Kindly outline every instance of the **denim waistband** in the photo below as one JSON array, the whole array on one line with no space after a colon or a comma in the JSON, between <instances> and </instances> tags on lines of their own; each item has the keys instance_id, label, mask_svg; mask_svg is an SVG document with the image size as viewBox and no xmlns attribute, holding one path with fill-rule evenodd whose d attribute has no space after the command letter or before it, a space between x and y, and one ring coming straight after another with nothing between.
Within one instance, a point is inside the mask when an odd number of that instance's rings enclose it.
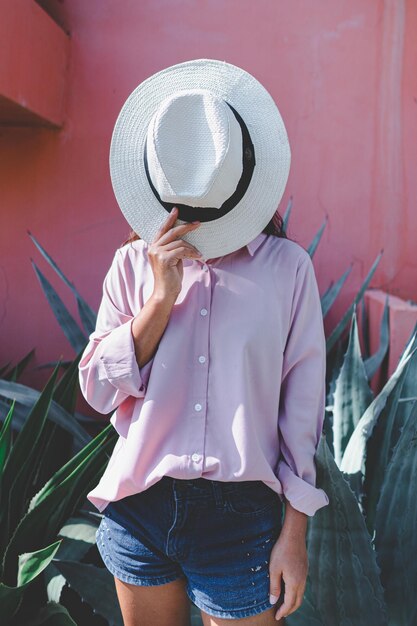
<instances>
[{"instance_id":1,"label":"denim waistband","mask_svg":"<svg viewBox=\"0 0 417 626\"><path fill-rule=\"evenodd\" d=\"M185 494L189 495L196 494L225 494L237 491L255 489L253 490L264 489L270 489L264 482L259 480L251 481L247 480L243 481L220 481L201 477L193 479L180 479L167 476L163 476L159 482L161 487L165 487L179 494Z\"/></svg>"}]
</instances>

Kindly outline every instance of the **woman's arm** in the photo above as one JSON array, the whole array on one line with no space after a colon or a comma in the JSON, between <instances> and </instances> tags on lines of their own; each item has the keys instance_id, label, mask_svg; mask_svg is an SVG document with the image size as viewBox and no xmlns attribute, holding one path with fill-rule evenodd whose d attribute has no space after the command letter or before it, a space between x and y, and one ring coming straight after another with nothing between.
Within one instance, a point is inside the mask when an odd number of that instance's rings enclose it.
<instances>
[{"instance_id":1,"label":"woman's arm","mask_svg":"<svg viewBox=\"0 0 417 626\"><path fill-rule=\"evenodd\" d=\"M125 251L118 248L103 283L103 292L94 332L90 334L88 343L79 362L79 381L82 394L88 403L100 413L108 414L129 398L144 398L157 346L167 325L173 305L181 288L183 272L182 259L199 257L199 251L189 243L177 238L186 232L194 229L200 224L194 223L173 227L178 212L174 211L160 228L153 243L148 247L146 260L142 254L137 260L133 269ZM153 294L143 305L136 316L132 315L130 290L136 279L133 273L146 271L143 264L149 260L154 276Z\"/></svg>"},{"instance_id":2,"label":"woman's arm","mask_svg":"<svg viewBox=\"0 0 417 626\"><path fill-rule=\"evenodd\" d=\"M293 508L290 503L286 502L285 520L278 539L271 551L269 567L270 573L270 584L271 604L275 604L278 600L282 591L282 580L285 586L284 602L280 604L275 616L277 621L297 610L302 603L305 589L308 571L308 557L306 543L307 515Z\"/></svg>"},{"instance_id":3,"label":"woman's arm","mask_svg":"<svg viewBox=\"0 0 417 626\"><path fill-rule=\"evenodd\" d=\"M135 355L139 368L143 367L147 363L153 358L157 349L160 340L167 326L173 306L177 296L164 295L160 296L154 291L132 323L132 332L134 343Z\"/></svg>"},{"instance_id":4,"label":"woman's arm","mask_svg":"<svg viewBox=\"0 0 417 626\"><path fill-rule=\"evenodd\" d=\"M308 516L313 516L318 509L328 504L330 500L324 490L316 486L315 454L322 434L325 410L326 344L320 298L312 261L306 252L298 267L291 313L290 327L285 347L281 386L280 404L278 412L278 427L280 438L280 457L277 468L277 474L282 484L285 498L285 517L279 538L272 550L270 561L270 589L275 603L280 595L283 580L285 587L284 603L278 608L276 618L280 619L293 612L301 605L306 584L308 565L306 538Z\"/></svg>"},{"instance_id":5,"label":"woman's arm","mask_svg":"<svg viewBox=\"0 0 417 626\"><path fill-rule=\"evenodd\" d=\"M180 236L196 229L200 225L198 221L174 227L178 211L175 207L157 233L153 242L148 248L147 254L154 276L154 289L151 297L133 321L132 326L132 333L135 345L135 354L139 367L143 366L154 356L159 342L168 323L173 306L182 288L183 269L182 258L201 258L200 252L190 243L178 238Z\"/></svg>"},{"instance_id":6,"label":"woman's arm","mask_svg":"<svg viewBox=\"0 0 417 626\"><path fill-rule=\"evenodd\" d=\"M290 326L284 351L280 398L278 413L278 427L280 442L280 456L276 471L283 487L285 499L291 503L292 507L312 517L318 509L329 504L329 499L324 490L316 486L316 475L315 456L322 432L325 413L326 389L326 343L319 291L311 258L306 251L298 266L292 306Z\"/></svg>"}]
</instances>

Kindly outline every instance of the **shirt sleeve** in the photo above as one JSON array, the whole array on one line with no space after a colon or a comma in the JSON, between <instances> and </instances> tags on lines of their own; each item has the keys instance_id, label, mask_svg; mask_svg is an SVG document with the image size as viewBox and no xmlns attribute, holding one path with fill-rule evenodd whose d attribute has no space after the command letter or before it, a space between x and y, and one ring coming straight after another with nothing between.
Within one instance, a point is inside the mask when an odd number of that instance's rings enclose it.
<instances>
[{"instance_id":1,"label":"shirt sleeve","mask_svg":"<svg viewBox=\"0 0 417 626\"><path fill-rule=\"evenodd\" d=\"M121 250L117 249L110 267L104 279L102 293L102 298L98 312L95 330L90 335L78 367L81 392L88 403L100 413L107 414L114 410L129 397L144 398L154 358L153 356L143 367L139 368L136 358L132 330L132 324L134 317L131 312L128 300L128 282L131 277L127 276Z\"/></svg>"},{"instance_id":2,"label":"shirt sleeve","mask_svg":"<svg viewBox=\"0 0 417 626\"><path fill-rule=\"evenodd\" d=\"M320 298L312 261L309 255L298 266L291 315L290 326L283 357L283 367L278 419L281 453L277 469L277 475L283 487L284 495L293 507L309 516L313 516L317 510L330 502L325 490L316 487L316 475L315 456L322 432L325 412L326 344Z\"/></svg>"}]
</instances>

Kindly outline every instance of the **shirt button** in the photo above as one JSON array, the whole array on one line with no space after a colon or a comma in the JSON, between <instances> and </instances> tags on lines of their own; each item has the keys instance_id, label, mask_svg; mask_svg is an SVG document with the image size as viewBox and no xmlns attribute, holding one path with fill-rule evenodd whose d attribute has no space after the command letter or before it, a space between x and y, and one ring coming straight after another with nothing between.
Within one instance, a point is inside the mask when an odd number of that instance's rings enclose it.
<instances>
[{"instance_id":1,"label":"shirt button","mask_svg":"<svg viewBox=\"0 0 417 626\"><path fill-rule=\"evenodd\" d=\"M196 462L199 461L200 457L200 455L196 453L194 453L191 458L192 458L192 460Z\"/></svg>"},{"instance_id":2,"label":"shirt button","mask_svg":"<svg viewBox=\"0 0 417 626\"><path fill-rule=\"evenodd\" d=\"M198 357L198 359L200 363L204 363L206 361L206 357L202 355Z\"/></svg>"},{"instance_id":3,"label":"shirt button","mask_svg":"<svg viewBox=\"0 0 417 626\"><path fill-rule=\"evenodd\" d=\"M194 405L194 407L196 411L200 411L202 409L202 405L198 403Z\"/></svg>"},{"instance_id":4,"label":"shirt button","mask_svg":"<svg viewBox=\"0 0 417 626\"><path fill-rule=\"evenodd\" d=\"M208 312L207 309L203 308L200 310L200 314L203 316L207 315Z\"/></svg>"}]
</instances>

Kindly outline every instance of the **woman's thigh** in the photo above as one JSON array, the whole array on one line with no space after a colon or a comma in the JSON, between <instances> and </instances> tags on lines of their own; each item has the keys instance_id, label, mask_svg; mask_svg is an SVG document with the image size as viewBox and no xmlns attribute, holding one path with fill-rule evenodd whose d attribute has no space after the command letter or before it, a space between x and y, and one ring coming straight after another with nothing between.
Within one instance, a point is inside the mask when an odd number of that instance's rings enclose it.
<instances>
[{"instance_id":1,"label":"woman's thigh","mask_svg":"<svg viewBox=\"0 0 417 626\"><path fill-rule=\"evenodd\" d=\"M239 626L285 626L286 623L284 618L278 621L274 617L277 610L274 606L269 610L265 611L260 614L255 615L238 619L225 619L212 616L201 610L203 626L230 626L231 623L235 624L239 624Z\"/></svg>"},{"instance_id":2,"label":"woman's thigh","mask_svg":"<svg viewBox=\"0 0 417 626\"><path fill-rule=\"evenodd\" d=\"M152 586L140 586L126 583L114 577L118 599L123 617L124 626L190 626L190 601L186 593L184 579L178 579L165 584Z\"/></svg>"}]
</instances>

